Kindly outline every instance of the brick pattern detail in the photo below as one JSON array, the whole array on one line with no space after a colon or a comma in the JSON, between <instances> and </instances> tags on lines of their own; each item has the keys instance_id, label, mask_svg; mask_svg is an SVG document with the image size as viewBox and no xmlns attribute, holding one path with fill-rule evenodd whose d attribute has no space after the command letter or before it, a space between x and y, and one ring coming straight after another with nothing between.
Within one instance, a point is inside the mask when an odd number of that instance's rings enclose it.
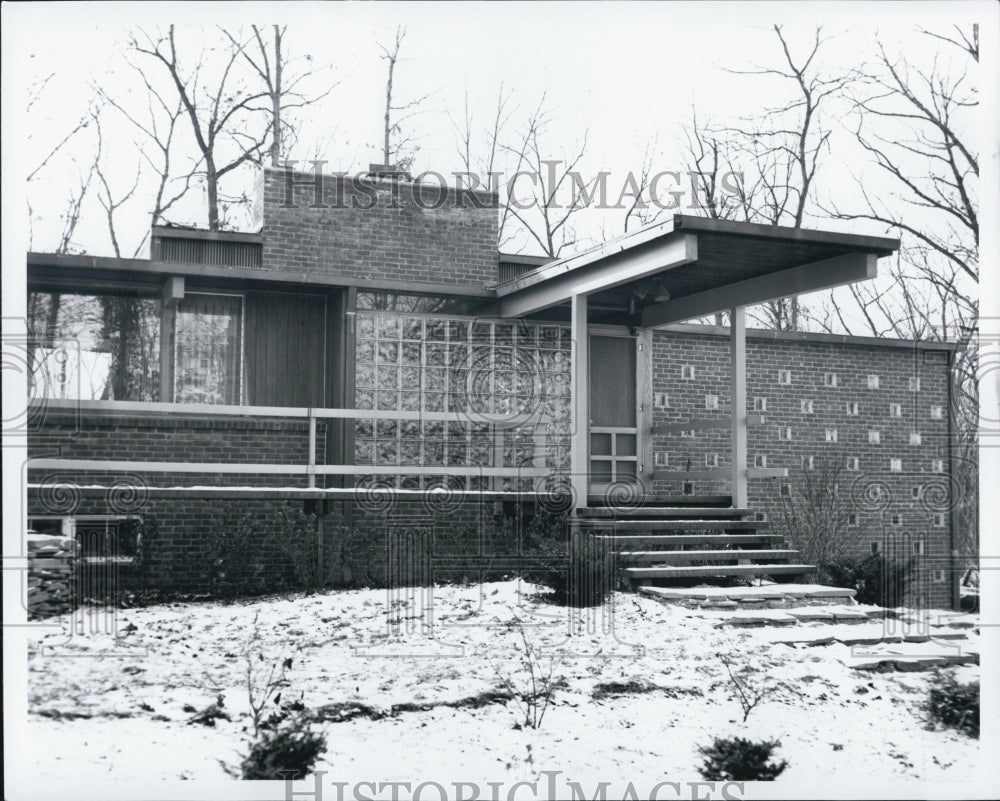
<instances>
[{"instance_id":1,"label":"brick pattern detail","mask_svg":"<svg viewBox=\"0 0 1000 801\"><path fill-rule=\"evenodd\" d=\"M285 170L265 169L260 217L263 228L263 268L297 273L410 283L453 284L481 289L498 281L498 213L496 196L489 193L461 191L434 183L378 182L328 174L320 177L321 194L311 173L292 173L295 182L290 188Z\"/></svg>"}]
</instances>

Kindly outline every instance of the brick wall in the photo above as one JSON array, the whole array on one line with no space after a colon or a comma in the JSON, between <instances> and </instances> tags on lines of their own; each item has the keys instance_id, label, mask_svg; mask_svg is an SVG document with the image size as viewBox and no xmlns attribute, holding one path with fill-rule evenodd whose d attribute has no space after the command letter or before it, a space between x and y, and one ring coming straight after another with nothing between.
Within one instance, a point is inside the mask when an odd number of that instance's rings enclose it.
<instances>
[{"instance_id":1,"label":"brick wall","mask_svg":"<svg viewBox=\"0 0 1000 801\"><path fill-rule=\"evenodd\" d=\"M821 341L797 338L757 338L749 331L747 343L747 409L764 415L765 424L748 429L748 464L789 469L789 483L802 485L809 471L813 480L831 465L857 459L838 476L838 491L844 512L855 515L844 532L851 554L870 555L873 546L906 557L922 552L920 585L934 606L949 606L952 483L949 477L948 353L940 350L888 346L871 342ZM653 334L653 425L730 415L728 336L658 331ZM711 469L716 454L718 468L731 466L728 429L654 436L653 447L655 471ZM781 479L756 479L749 482L749 505L777 524L781 506ZM694 493L729 493L729 482L694 481ZM655 490L669 495L683 492L681 481L656 481ZM946 570L944 580L933 571Z\"/></svg>"},{"instance_id":2,"label":"brick wall","mask_svg":"<svg viewBox=\"0 0 1000 801\"><path fill-rule=\"evenodd\" d=\"M480 289L497 281L497 240L498 218L496 194L461 191L432 183L363 180L351 176L321 175L318 193L314 174L265 169L258 218L263 227L263 267L315 275L411 283L453 284Z\"/></svg>"}]
</instances>

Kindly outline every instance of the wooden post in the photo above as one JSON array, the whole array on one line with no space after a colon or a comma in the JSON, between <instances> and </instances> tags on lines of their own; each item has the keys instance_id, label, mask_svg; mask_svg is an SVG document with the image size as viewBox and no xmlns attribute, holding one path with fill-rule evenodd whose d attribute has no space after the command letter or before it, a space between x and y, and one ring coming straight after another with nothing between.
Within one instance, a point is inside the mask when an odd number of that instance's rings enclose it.
<instances>
[{"instance_id":1,"label":"wooden post","mask_svg":"<svg viewBox=\"0 0 1000 801\"><path fill-rule=\"evenodd\" d=\"M164 402L173 402L175 335L176 309L185 294L185 280L183 276L171 276L165 280L162 289L161 317L160 326L160 386L159 401Z\"/></svg>"},{"instance_id":2,"label":"wooden post","mask_svg":"<svg viewBox=\"0 0 1000 801\"><path fill-rule=\"evenodd\" d=\"M571 376L572 414L571 457L571 482L577 508L586 508L589 488L589 354L587 295L574 294L571 299L571 339L572 343Z\"/></svg>"},{"instance_id":3,"label":"wooden post","mask_svg":"<svg viewBox=\"0 0 1000 801\"><path fill-rule=\"evenodd\" d=\"M730 377L731 397L732 505L737 508L745 508L747 504L747 422L745 316L744 307L735 307L730 310L731 324L731 373Z\"/></svg>"}]
</instances>

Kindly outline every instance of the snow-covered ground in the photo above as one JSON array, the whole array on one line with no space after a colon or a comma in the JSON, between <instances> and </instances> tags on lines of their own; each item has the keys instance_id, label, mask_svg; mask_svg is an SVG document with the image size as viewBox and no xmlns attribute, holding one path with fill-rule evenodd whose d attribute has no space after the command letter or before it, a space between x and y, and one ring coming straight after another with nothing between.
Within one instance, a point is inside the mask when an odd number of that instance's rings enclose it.
<instances>
[{"instance_id":1,"label":"snow-covered ground","mask_svg":"<svg viewBox=\"0 0 1000 801\"><path fill-rule=\"evenodd\" d=\"M724 624L734 614L690 610L638 595L617 594L604 610L570 610L548 604L531 585L510 581L465 587L449 586L390 594L384 590L334 592L236 603L175 603L118 612L114 624L102 610L59 619L62 627L32 630L29 651L29 746L40 774L54 781L228 779L220 762L236 766L245 747L248 729L247 652L263 652L265 660L251 659L254 678L290 656L293 662L282 701L301 696L305 706L349 717L350 703L363 704L370 714L319 724L328 736L328 750L318 766L349 786L361 782L505 783L536 779L541 771L561 771L555 782L577 781L590 797L600 782L611 782L608 798L619 797L629 781L643 798L658 781L698 781L698 748L719 734L778 739L789 767L775 783L832 789L847 781L968 781L980 763L979 743L951 730L927 730L919 708L931 673L857 671L862 646L797 642L877 629L882 622L849 626L818 622L795 626L744 628ZM559 686L540 729L523 728L515 702L461 703L465 699L511 686L526 689L521 630L547 672L550 658ZM722 658L735 670L757 671L751 683L771 690L745 721ZM221 695L226 715L209 726L189 721ZM600 685L631 682L631 692L593 698ZM970 640L927 644L927 648L970 648L976 633L966 628ZM955 668L961 681L979 677L978 664ZM73 620L81 620L96 633L71 633Z\"/></svg>"}]
</instances>

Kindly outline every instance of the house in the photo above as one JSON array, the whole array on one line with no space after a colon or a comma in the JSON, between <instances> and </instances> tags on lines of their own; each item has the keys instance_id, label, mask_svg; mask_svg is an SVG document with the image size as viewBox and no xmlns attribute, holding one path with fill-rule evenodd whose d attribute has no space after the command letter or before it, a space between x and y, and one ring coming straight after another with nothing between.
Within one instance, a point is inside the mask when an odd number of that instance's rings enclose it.
<instances>
[{"instance_id":1,"label":"house","mask_svg":"<svg viewBox=\"0 0 1000 801\"><path fill-rule=\"evenodd\" d=\"M555 262L497 253L497 196L373 174L363 178L265 168L260 180L257 235L154 226L149 260L30 253L28 259L33 411L28 464L29 522L33 528L76 536L94 562L142 563L142 582L160 588L204 589L233 549L244 548L242 582L271 569L294 570L305 560L334 584L410 583L515 568L525 546L516 522L539 511L567 511L576 520L608 519L646 508L660 527L679 517L768 523L806 477L834 476L843 519L836 533L856 555L890 548L921 560L922 598L935 607L954 603L949 344L745 330L743 307L757 302L873 278L879 261L899 248L895 239L737 223L682 215ZM727 329L685 324L685 320L726 311L733 324ZM292 536L308 514L316 538ZM278 507L300 515L275 522ZM239 545L233 526L251 531Z\"/></svg>"}]
</instances>

